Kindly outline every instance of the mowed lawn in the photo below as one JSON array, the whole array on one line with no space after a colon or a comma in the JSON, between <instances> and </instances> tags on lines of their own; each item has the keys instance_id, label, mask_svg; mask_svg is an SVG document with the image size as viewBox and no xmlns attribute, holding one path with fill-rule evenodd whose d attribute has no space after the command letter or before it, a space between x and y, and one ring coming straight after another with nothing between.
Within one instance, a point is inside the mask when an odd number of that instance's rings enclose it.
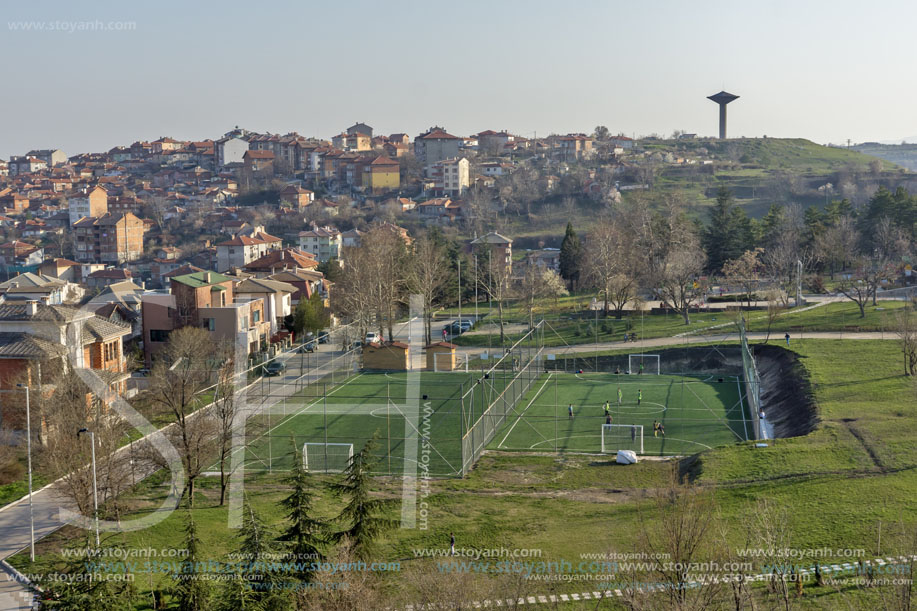
<instances>
[{"instance_id":1,"label":"mowed lawn","mask_svg":"<svg viewBox=\"0 0 917 611\"><path fill-rule=\"evenodd\" d=\"M640 452L639 429L631 429L632 424L642 428L643 453L654 455L687 455L721 445L744 441L753 435L744 407L743 393L738 376L619 375L608 373L554 373L545 374L535 382L490 444L490 448L508 450L601 452L602 427L606 422L604 403L609 402L613 426L606 429L606 452L615 452L619 449L633 449ZM653 422L662 423L665 434L654 435ZM572 405L573 417L568 413ZM632 443L632 434L638 438Z\"/></svg>"}]
</instances>

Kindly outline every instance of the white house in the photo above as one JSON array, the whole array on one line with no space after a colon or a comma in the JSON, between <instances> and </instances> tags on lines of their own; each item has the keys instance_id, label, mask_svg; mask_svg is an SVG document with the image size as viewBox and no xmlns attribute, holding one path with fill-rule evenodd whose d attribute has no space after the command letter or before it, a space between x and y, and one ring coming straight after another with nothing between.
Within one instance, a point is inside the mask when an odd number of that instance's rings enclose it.
<instances>
[{"instance_id":1,"label":"white house","mask_svg":"<svg viewBox=\"0 0 917 611\"><path fill-rule=\"evenodd\" d=\"M225 137L215 141L214 151L216 158L217 167L222 167L231 163L242 163L245 152L249 150L249 142L242 138L237 136Z\"/></svg>"},{"instance_id":2,"label":"white house","mask_svg":"<svg viewBox=\"0 0 917 611\"><path fill-rule=\"evenodd\" d=\"M320 262L325 262L332 258L340 258L340 250L343 242L341 233L336 229L329 227L323 227L307 231L303 231L298 234L298 238L299 248L304 251L310 253Z\"/></svg>"}]
</instances>

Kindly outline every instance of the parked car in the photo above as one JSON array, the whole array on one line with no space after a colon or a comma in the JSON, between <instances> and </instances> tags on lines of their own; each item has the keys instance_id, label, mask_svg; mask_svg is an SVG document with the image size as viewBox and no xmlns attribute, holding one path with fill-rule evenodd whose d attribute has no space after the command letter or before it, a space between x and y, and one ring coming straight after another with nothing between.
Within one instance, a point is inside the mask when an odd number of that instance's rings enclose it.
<instances>
[{"instance_id":1,"label":"parked car","mask_svg":"<svg viewBox=\"0 0 917 611\"><path fill-rule=\"evenodd\" d=\"M364 343L368 344L375 343L381 341L381 338L378 333L372 332L368 332L365 337Z\"/></svg>"},{"instance_id":2,"label":"parked car","mask_svg":"<svg viewBox=\"0 0 917 611\"><path fill-rule=\"evenodd\" d=\"M321 344L326 344L330 342L330 332L326 331L321 331L318 337L318 343Z\"/></svg>"},{"instance_id":3,"label":"parked car","mask_svg":"<svg viewBox=\"0 0 917 611\"><path fill-rule=\"evenodd\" d=\"M272 377L280 375L285 372L286 368L285 364L282 362L276 360L271 362L264 366L263 370L265 376Z\"/></svg>"},{"instance_id":4,"label":"parked car","mask_svg":"<svg viewBox=\"0 0 917 611\"><path fill-rule=\"evenodd\" d=\"M473 325L472 321L467 319L463 319L459 321L462 331L463 332L467 331L471 329Z\"/></svg>"},{"instance_id":5,"label":"parked car","mask_svg":"<svg viewBox=\"0 0 917 611\"><path fill-rule=\"evenodd\" d=\"M297 352L302 353L310 353L315 352L318 348L318 344L316 340L312 340L304 343L298 348Z\"/></svg>"}]
</instances>

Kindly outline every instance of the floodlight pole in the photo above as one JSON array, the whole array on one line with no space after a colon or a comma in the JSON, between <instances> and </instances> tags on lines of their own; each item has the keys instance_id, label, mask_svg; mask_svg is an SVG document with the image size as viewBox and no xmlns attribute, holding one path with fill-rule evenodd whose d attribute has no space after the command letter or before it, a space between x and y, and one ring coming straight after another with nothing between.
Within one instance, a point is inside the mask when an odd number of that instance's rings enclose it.
<instances>
[{"instance_id":1,"label":"floodlight pole","mask_svg":"<svg viewBox=\"0 0 917 611\"><path fill-rule=\"evenodd\" d=\"M98 549L100 546L98 510L97 479L95 449L94 432L82 427L77 434L78 436L83 433L89 433L91 444L92 467L93 477L94 516L96 545Z\"/></svg>"},{"instance_id":2,"label":"floodlight pole","mask_svg":"<svg viewBox=\"0 0 917 611\"><path fill-rule=\"evenodd\" d=\"M474 277L475 289L475 323L478 319L478 271L477 256L475 253L474 258L474 263L475 273Z\"/></svg>"}]
</instances>

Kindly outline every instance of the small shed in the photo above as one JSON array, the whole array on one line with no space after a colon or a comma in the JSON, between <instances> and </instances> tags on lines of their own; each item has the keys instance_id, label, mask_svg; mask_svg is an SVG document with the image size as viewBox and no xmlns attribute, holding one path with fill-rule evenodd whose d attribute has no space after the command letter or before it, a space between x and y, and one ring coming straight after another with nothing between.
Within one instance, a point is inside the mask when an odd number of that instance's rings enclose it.
<instances>
[{"instance_id":1,"label":"small shed","mask_svg":"<svg viewBox=\"0 0 917 611\"><path fill-rule=\"evenodd\" d=\"M381 342L366 344L363 348L363 370L391 371L406 371L410 369L409 345L402 342Z\"/></svg>"},{"instance_id":2,"label":"small shed","mask_svg":"<svg viewBox=\"0 0 917 611\"><path fill-rule=\"evenodd\" d=\"M429 371L453 371L456 366L456 345L446 342L436 342L425 347L426 353L426 369Z\"/></svg>"}]
</instances>

